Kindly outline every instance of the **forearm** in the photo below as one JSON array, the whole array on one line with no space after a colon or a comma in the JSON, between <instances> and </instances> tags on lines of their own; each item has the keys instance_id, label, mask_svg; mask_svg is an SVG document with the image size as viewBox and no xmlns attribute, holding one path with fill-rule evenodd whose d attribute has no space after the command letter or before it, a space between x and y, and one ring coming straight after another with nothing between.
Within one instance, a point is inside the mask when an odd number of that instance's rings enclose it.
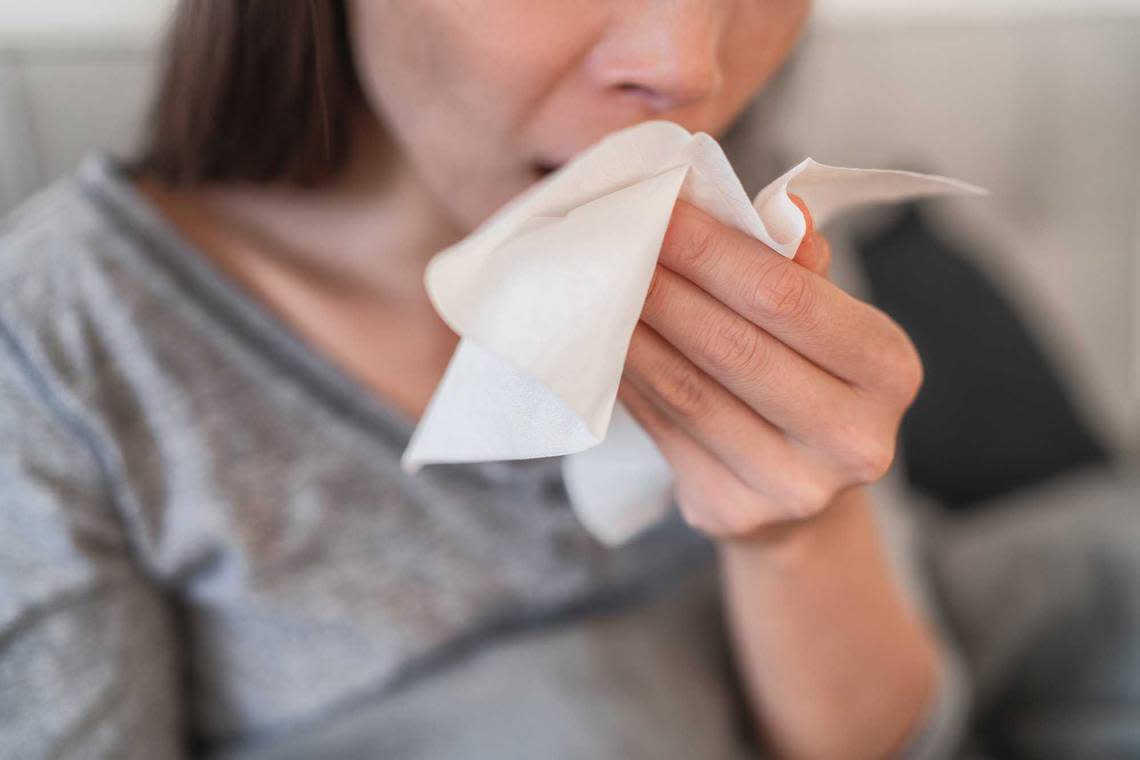
<instances>
[{"instance_id":1,"label":"forearm","mask_svg":"<svg viewBox=\"0 0 1140 760\"><path fill-rule=\"evenodd\" d=\"M720 550L724 591L739 669L751 696L754 717L769 743L781 756L821 758L877 758L890 756L908 736L932 699L936 682L938 646L928 626L907 602L890 571L870 503L860 489L843 493L829 508L809 520L774 527L746 539L722 542Z\"/></svg>"}]
</instances>

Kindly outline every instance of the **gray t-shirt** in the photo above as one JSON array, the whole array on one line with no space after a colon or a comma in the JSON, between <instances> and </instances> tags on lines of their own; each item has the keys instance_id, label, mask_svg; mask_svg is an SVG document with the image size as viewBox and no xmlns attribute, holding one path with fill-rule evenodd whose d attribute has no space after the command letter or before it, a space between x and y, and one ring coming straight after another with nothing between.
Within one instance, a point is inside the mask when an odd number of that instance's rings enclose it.
<instances>
[{"instance_id":1,"label":"gray t-shirt","mask_svg":"<svg viewBox=\"0 0 1140 760\"><path fill-rule=\"evenodd\" d=\"M750 755L752 743L723 634L711 545L674 518L621 549L606 549L585 533L569 510L557 460L431 467L411 478L398 465L414 423L368 394L208 263L137 194L114 160L98 156L14 213L0 234L0 653L0 757L117 757L238 756L731 758ZM910 749L930 757L946 752L961 706L950 685Z\"/></svg>"}]
</instances>

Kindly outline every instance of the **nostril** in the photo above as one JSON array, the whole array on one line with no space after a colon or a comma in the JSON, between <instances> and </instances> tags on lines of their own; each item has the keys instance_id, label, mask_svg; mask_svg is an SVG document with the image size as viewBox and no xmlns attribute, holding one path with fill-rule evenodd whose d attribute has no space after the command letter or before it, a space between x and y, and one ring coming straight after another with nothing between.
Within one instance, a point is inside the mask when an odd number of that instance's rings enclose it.
<instances>
[{"instance_id":1,"label":"nostril","mask_svg":"<svg viewBox=\"0 0 1140 760\"><path fill-rule=\"evenodd\" d=\"M632 99L644 102L652 107L658 107L663 104L665 99L660 91L652 87L634 82L625 81L619 83L614 86L614 90Z\"/></svg>"},{"instance_id":2,"label":"nostril","mask_svg":"<svg viewBox=\"0 0 1140 760\"><path fill-rule=\"evenodd\" d=\"M626 92L646 97L656 97L657 93L654 89L634 82L622 82L617 85L618 91Z\"/></svg>"}]
</instances>

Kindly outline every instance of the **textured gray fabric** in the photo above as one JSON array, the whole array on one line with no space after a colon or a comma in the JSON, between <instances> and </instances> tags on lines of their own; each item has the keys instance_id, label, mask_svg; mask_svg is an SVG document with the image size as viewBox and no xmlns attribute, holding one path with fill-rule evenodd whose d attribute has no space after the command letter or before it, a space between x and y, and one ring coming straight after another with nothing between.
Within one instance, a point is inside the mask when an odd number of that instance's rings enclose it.
<instances>
[{"instance_id":1,"label":"textured gray fabric","mask_svg":"<svg viewBox=\"0 0 1140 760\"><path fill-rule=\"evenodd\" d=\"M397 464L413 424L369 396L207 264L139 198L113 162L97 157L14 214L0 234L0 648L0 757L176 757L184 754L424 757L736 757L747 747L721 633L709 544L674 519L620 550L605 549L583 531L569 510L556 459L506 464L436 466L409 479ZM962 700L944 697L930 725L943 726Z\"/></svg>"}]
</instances>

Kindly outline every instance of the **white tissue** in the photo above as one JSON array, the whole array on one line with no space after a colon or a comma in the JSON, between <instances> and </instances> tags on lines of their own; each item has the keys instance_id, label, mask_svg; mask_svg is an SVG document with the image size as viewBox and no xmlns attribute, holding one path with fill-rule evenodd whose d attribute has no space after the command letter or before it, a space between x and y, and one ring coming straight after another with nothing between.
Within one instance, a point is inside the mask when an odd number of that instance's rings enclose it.
<instances>
[{"instance_id":1,"label":"white tissue","mask_svg":"<svg viewBox=\"0 0 1140 760\"><path fill-rule=\"evenodd\" d=\"M787 193L803 198L818 225L854 204L983 191L956 180L904 172L835 168L807 159L765 187L751 203L719 144L706 133L692 133L670 121L647 121L608 136L505 205L465 239L434 256L425 275L426 288L438 313L462 339L402 458L409 473L429 463L522 459L561 455L570 498L585 527L609 544L624 542L659 519L670 504L671 474L651 440L615 399L624 361L675 202L680 197L791 258L806 231L806 221Z\"/></svg>"}]
</instances>

